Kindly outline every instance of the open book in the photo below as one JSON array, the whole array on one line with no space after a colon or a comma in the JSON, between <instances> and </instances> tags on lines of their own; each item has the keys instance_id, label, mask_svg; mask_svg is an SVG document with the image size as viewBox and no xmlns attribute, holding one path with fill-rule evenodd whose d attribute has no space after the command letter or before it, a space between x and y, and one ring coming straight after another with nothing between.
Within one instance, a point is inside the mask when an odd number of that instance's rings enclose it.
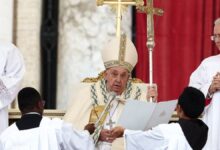
<instances>
[{"instance_id":1,"label":"open book","mask_svg":"<svg viewBox=\"0 0 220 150\"><path fill-rule=\"evenodd\" d=\"M132 100L128 100L125 105L124 109L122 112L117 124L118 124L128 129L135 130L146 130L151 128L159 124L164 123L168 123L176 106L177 102L177 100L174 100L156 103L148 102L144 101Z\"/></svg>"}]
</instances>

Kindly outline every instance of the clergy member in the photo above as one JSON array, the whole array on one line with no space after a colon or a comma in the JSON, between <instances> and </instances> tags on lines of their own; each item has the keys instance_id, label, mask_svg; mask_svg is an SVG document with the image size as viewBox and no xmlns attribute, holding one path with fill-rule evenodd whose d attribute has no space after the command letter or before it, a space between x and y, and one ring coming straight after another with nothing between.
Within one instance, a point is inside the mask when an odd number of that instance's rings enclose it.
<instances>
[{"instance_id":1,"label":"clergy member","mask_svg":"<svg viewBox=\"0 0 220 150\"><path fill-rule=\"evenodd\" d=\"M192 87L186 87L182 93L179 98L177 106L177 114L180 120L176 123L166 124L162 124L155 127L151 130L145 131L134 131L125 129L122 127L117 127L112 130L112 134L116 136L120 136L124 135L126 143L126 149L129 150L201 150L205 144L207 139L208 129L207 125L201 120L197 119L203 111L205 106L205 98L202 92Z\"/></svg>"},{"instance_id":2,"label":"clergy member","mask_svg":"<svg viewBox=\"0 0 220 150\"><path fill-rule=\"evenodd\" d=\"M41 98L40 94L35 89L30 87L26 87L21 90L18 94L18 102L19 108L22 114L22 116L20 120L13 124L4 131L3 132L0 137L0 150L10 150L14 149L19 150L93 150L94 146L93 141L88 131L92 132L94 130L92 126L88 125L85 127L86 131L78 131L72 128L72 124L66 123L58 118L52 120L46 117L42 117L44 106L44 102Z\"/></svg>"},{"instance_id":3,"label":"clergy member","mask_svg":"<svg viewBox=\"0 0 220 150\"><path fill-rule=\"evenodd\" d=\"M204 113L203 120L208 126L209 130L207 144L206 144L204 149L207 150L219 150L220 148L220 121L219 117L220 111L220 62L220 54L217 55L208 57L209 58L204 59L197 69L193 72L190 78L190 82L189 85L197 88L201 90L211 102L207 101L210 104L206 106ZM218 49L220 50L220 18L219 18L214 22L215 26L214 24L213 36L211 36L211 41L212 39L215 43Z\"/></svg>"},{"instance_id":4,"label":"clergy member","mask_svg":"<svg viewBox=\"0 0 220 150\"><path fill-rule=\"evenodd\" d=\"M25 69L24 65L23 58L19 50L13 44L4 42L0 42L0 133L6 128L8 127L8 107L15 98L20 88L20 84L22 79L24 75Z\"/></svg>"},{"instance_id":5,"label":"clergy member","mask_svg":"<svg viewBox=\"0 0 220 150\"><path fill-rule=\"evenodd\" d=\"M102 123L99 136L98 142L95 147L100 150L108 150L112 149L117 150L124 149L123 142L122 138L114 140L116 139L111 136L110 129L115 126L124 107L124 105L127 99L143 100L147 100L151 97L155 99L157 96L157 91L155 85L150 88L147 84L143 83L136 83L132 82L131 73L137 62L138 61L136 48L130 39L123 35L121 38L115 37L108 42L105 46L102 52L102 56L106 70L104 71L104 75L101 79L94 83L82 83L82 87L79 93L73 97L73 102L71 106L67 111L66 115L64 116L64 120L72 123L78 127L78 129L83 129L83 126L87 124L90 120L91 111L95 108L99 106L105 106L112 97L111 94L113 91L116 95L116 98L111 103L109 111L107 112L107 116ZM99 115L95 113L97 120ZM98 138L95 134L93 138Z\"/></svg>"}]
</instances>

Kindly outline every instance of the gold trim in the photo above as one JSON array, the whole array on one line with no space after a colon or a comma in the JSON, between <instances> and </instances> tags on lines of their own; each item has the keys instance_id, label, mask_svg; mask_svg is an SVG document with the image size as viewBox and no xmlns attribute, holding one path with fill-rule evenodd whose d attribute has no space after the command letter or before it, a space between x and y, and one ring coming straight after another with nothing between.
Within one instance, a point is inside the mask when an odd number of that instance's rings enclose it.
<instances>
[{"instance_id":1,"label":"gold trim","mask_svg":"<svg viewBox=\"0 0 220 150\"><path fill-rule=\"evenodd\" d=\"M98 77L95 77L91 78L93 77L89 78L86 78L81 82L86 83L94 83L99 81L104 78L104 71L103 71L99 73ZM129 79L132 83L145 83L140 79L136 78L133 78Z\"/></svg>"},{"instance_id":2,"label":"gold trim","mask_svg":"<svg viewBox=\"0 0 220 150\"><path fill-rule=\"evenodd\" d=\"M129 80L133 83L145 83L140 79L136 78L132 78Z\"/></svg>"},{"instance_id":3,"label":"gold trim","mask_svg":"<svg viewBox=\"0 0 220 150\"><path fill-rule=\"evenodd\" d=\"M136 7L144 6L144 1L142 0L136 0Z\"/></svg>"},{"instance_id":4,"label":"gold trim","mask_svg":"<svg viewBox=\"0 0 220 150\"><path fill-rule=\"evenodd\" d=\"M123 34L120 39L120 43L119 56L118 61L119 59L119 64L122 64L123 63L125 59L126 47L126 36L127 35Z\"/></svg>"},{"instance_id":5,"label":"gold trim","mask_svg":"<svg viewBox=\"0 0 220 150\"><path fill-rule=\"evenodd\" d=\"M160 16L162 16L164 14L164 10L159 8L154 8L150 6L137 6L138 11L147 13L148 14L154 14Z\"/></svg>"},{"instance_id":6,"label":"gold trim","mask_svg":"<svg viewBox=\"0 0 220 150\"><path fill-rule=\"evenodd\" d=\"M104 111L105 105L99 105L97 106L96 106L92 109L90 114L89 123L96 123L96 122L99 118L102 112ZM100 121L98 125L102 125L104 122L107 116L107 114L106 112Z\"/></svg>"},{"instance_id":7,"label":"gold trim","mask_svg":"<svg viewBox=\"0 0 220 150\"><path fill-rule=\"evenodd\" d=\"M92 77L83 79L83 81L81 82L86 83L94 83L104 78L104 71L103 71L99 73L98 77Z\"/></svg>"},{"instance_id":8,"label":"gold trim","mask_svg":"<svg viewBox=\"0 0 220 150\"><path fill-rule=\"evenodd\" d=\"M97 7L98 6L104 5L103 4L103 0L96 0Z\"/></svg>"},{"instance_id":9,"label":"gold trim","mask_svg":"<svg viewBox=\"0 0 220 150\"><path fill-rule=\"evenodd\" d=\"M118 66L122 66L125 67L130 73L133 69L133 66L130 64L126 62L122 62L115 60L110 60L112 61L108 61L104 63L105 67L105 68L109 68Z\"/></svg>"}]
</instances>

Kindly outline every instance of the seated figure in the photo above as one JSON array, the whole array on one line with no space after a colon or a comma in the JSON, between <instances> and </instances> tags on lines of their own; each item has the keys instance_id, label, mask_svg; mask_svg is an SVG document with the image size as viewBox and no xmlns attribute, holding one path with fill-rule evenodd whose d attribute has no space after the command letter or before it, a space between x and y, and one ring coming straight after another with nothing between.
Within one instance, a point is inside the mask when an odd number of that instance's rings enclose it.
<instances>
[{"instance_id":1,"label":"seated figure","mask_svg":"<svg viewBox=\"0 0 220 150\"><path fill-rule=\"evenodd\" d=\"M151 98L155 100L157 97L157 90L156 85L149 86L149 85L144 83L139 80L133 79L131 77L131 73L137 62L137 52L135 46L125 35L120 38L116 37L109 41L102 51L102 57L104 62L105 70L97 79L88 79L83 82L80 90L77 95L74 95L72 104L67 111L64 117L65 121L72 123L79 129L83 129L84 126L90 122L95 123L99 117L106 105L112 97L116 96L115 100L111 101L110 107L105 116L101 121L99 131L95 132L94 138L98 138L98 142L96 145L96 149L123 149L123 140L111 137L110 129L118 125L116 123L123 109L125 103L127 99L143 100L147 100ZM88 81L92 81L89 84Z\"/></svg>"}]
</instances>

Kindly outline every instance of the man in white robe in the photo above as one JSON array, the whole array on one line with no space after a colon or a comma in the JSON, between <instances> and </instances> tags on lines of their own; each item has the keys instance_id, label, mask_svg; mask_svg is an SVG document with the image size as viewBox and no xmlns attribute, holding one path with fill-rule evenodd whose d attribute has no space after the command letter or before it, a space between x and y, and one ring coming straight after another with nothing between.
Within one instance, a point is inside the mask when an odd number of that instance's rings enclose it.
<instances>
[{"instance_id":1,"label":"man in white robe","mask_svg":"<svg viewBox=\"0 0 220 150\"><path fill-rule=\"evenodd\" d=\"M217 55L208 57L209 58L204 59L197 69L193 72L190 78L190 81L189 86L192 86L201 90L207 98L211 100L210 104L206 106L204 113L203 119L206 124L208 125L209 129L208 140L206 145L204 149L209 150L219 150L220 148L220 120L219 116L220 112L220 100L219 102L220 94L220 54ZM215 43L219 50L220 50L220 18L215 21L215 24L213 32L214 34L211 38Z\"/></svg>"},{"instance_id":2,"label":"man in white robe","mask_svg":"<svg viewBox=\"0 0 220 150\"><path fill-rule=\"evenodd\" d=\"M102 56L106 70L105 69L104 75L99 78L97 82L91 83L83 83L78 94L73 96L73 102L71 106L67 111L64 117L65 121L75 124L78 129L82 129L84 125L91 121L91 112L95 107L100 106L105 106L111 97L111 92L116 93L116 100L111 101L111 106L108 113L101 126L101 129L95 131L94 139L98 137L98 142L95 147L100 150L120 150L124 148L122 138L118 139L111 137L110 129L116 125L119 117L124 107L124 103L125 103L127 99L146 100L150 97L157 98L157 93L155 85L150 88L144 83L134 83L131 77L131 72L137 62L137 52L135 47L133 43L129 39L124 36L120 38L114 38L107 43L102 52ZM97 120L99 115L97 113L96 120ZM111 124L112 121L115 124Z\"/></svg>"},{"instance_id":3,"label":"man in white robe","mask_svg":"<svg viewBox=\"0 0 220 150\"><path fill-rule=\"evenodd\" d=\"M0 42L0 121L0 133L6 128L8 127L8 105L15 99L16 95L19 90L21 81L24 75L25 69L24 65L23 58L20 52L14 45L10 43Z\"/></svg>"},{"instance_id":4,"label":"man in white robe","mask_svg":"<svg viewBox=\"0 0 220 150\"><path fill-rule=\"evenodd\" d=\"M126 149L129 150L201 150L205 144L207 139L208 132L208 128L206 124L202 121L196 118L200 116L204 109L205 105L205 98L202 92L192 87L187 87L180 96L177 107L177 113L180 119L179 119L178 123L164 124L159 125L147 131L137 131L125 129L122 127L117 127L112 130L112 134L118 137L124 135L126 143Z\"/></svg>"},{"instance_id":5,"label":"man in white robe","mask_svg":"<svg viewBox=\"0 0 220 150\"><path fill-rule=\"evenodd\" d=\"M28 87L21 90L18 95L18 100L19 108L22 114L22 116L20 120L13 124L4 131L0 136L0 150L60 150L94 150L94 144L89 132L93 132L95 128L91 125L87 125L84 131L78 131L73 128L72 124L67 123L57 118L52 120L46 117L42 117L44 101L42 101L40 94L33 88Z\"/></svg>"}]
</instances>

